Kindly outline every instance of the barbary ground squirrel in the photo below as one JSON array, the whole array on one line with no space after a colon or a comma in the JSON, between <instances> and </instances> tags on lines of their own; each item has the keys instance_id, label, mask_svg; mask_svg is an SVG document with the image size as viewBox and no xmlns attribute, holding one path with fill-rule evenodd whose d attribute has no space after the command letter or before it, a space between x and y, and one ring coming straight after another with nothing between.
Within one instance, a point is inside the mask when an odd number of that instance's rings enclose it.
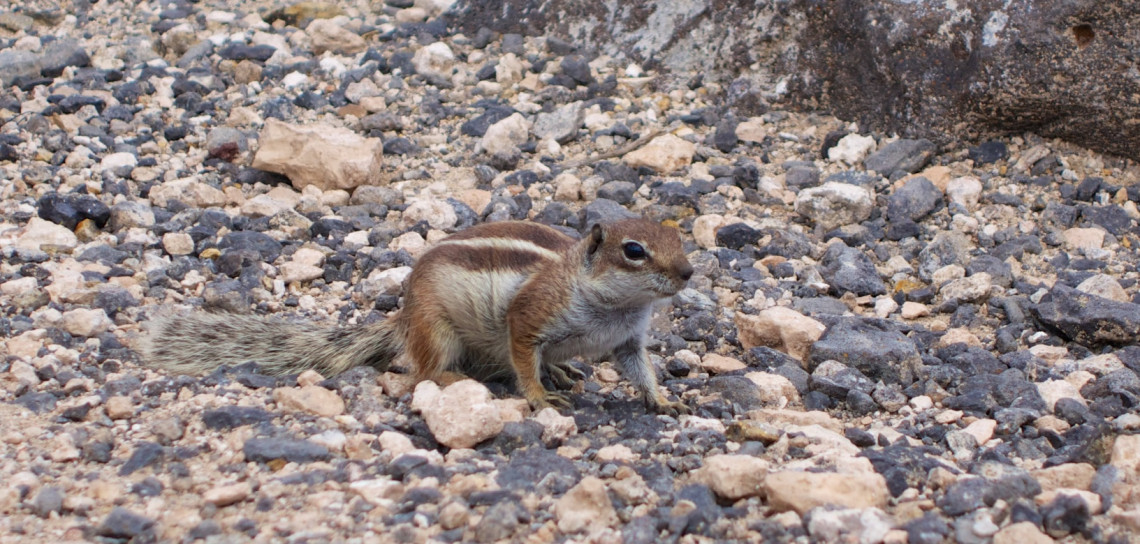
<instances>
[{"instance_id":1,"label":"barbary ground squirrel","mask_svg":"<svg viewBox=\"0 0 1140 544\"><path fill-rule=\"evenodd\" d=\"M690 411L683 403L669 401L658 391L655 371L646 354L645 339L654 302L675 295L693 274L676 230L644 219L629 219L595 226L583 240L575 240L550 227L519 220L478 225L444 239L421 257L406 281L404 307L383 322L331 329L257 316L198 313L155 318L142 349L151 365L181 373L204 373L220 366L254 361L273 374L287 374L313 369L329 377L358 365L371 365L385 371L390 361L402 355L418 379L438 379L444 372L457 371L480 377L512 371L519 389L534 408L571 406L564 393L544 389L542 375L564 390L584 376L567 362L572 356L599 357L610 353L622 373L639 390L648 406L657 412L676 414Z\"/></svg>"}]
</instances>

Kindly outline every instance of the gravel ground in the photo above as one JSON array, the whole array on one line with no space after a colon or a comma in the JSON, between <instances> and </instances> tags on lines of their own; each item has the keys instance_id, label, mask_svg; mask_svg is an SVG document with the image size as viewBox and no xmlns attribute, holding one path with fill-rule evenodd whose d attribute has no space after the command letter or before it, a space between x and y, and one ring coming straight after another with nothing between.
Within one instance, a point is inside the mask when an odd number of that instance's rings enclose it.
<instances>
[{"instance_id":1,"label":"gravel ground","mask_svg":"<svg viewBox=\"0 0 1140 544\"><path fill-rule=\"evenodd\" d=\"M1140 314L1137 164L1027 134L949 148L865 131L826 115L779 111L748 118L716 106L722 89L699 78L665 77L556 39L449 32L438 0L293 5L263 1L79 2L65 13L32 1L0 14L0 428L0 543L29 541L704 542L1130 542L1140 530ZM249 364L203 376L171 376L147 368L134 351L151 315L209 310L277 315L332 326L376 321L399 305L400 283L425 246L483 220L529 219L573 231L632 212L679 227L697 274L655 317L649 343L665 389L695 410L679 419L649 414L609 362L583 361L571 411L531 413L507 383L412 384L406 374L358 368L339 376L266 376Z\"/></svg>"}]
</instances>

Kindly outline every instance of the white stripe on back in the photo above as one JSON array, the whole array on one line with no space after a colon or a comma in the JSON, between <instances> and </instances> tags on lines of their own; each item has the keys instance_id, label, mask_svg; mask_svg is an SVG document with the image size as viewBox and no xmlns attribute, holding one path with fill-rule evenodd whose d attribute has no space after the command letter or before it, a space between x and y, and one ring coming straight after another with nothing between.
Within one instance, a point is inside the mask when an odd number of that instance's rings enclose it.
<instances>
[{"instance_id":1,"label":"white stripe on back","mask_svg":"<svg viewBox=\"0 0 1140 544\"><path fill-rule=\"evenodd\" d=\"M444 240L438 243L437 246L449 245L476 248L486 248L527 252L536 254L545 259L552 260L561 260L561 255L554 251L542 247L532 242L513 238L483 237L458 240Z\"/></svg>"}]
</instances>

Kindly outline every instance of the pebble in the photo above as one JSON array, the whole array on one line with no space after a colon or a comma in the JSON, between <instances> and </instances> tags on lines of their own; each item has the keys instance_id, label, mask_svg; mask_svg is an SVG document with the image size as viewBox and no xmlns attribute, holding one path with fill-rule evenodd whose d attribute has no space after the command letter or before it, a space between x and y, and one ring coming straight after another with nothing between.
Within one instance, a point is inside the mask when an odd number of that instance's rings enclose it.
<instances>
[{"instance_id":1,"label":"pebble","mask_svg":"<svg viewBox=\"0 0 1140 544\"><path fill-rule=\"evenodd\" d=\"M269 119L259 136L260 146L252 161L253 168L279 173L288 177L294 188L299 189L312 185L321 190L338 189L350 190L362 185L379 184L378 174L383 160L383 145L381 140L374 138L364 138L347 129L330 125L316 124L300 126Z\"/></svg>"},{"instance_id":2,"label":"pebble","mask_svg":"<svg viewBox=\"0 0 1140 544\"><path fill-rule=\"evenodd\" d=\"M345 413L345 404L343 399L335 392L316 385L307 385L299 388L292 388L288 387L278 388L273 391L273 400L281 407L288 410L301 411L324 417L332 417Z\"/></svg>"},{"instance_id":3,"label":"pebble","mask_svg":"<svg viewBox=\"0 0 1140 544\"><path fill-rule=\"evenodd\" d=\"M644 146L628 153L622 158L623 162L632 168L639 168L644 167L661 174L668 174L689 166L696 151L696 146L672 134L666 134L657 137Z\"/></svg>"},{"instance_id":4,"label":"pebble","mask_svg":"<svg viewBox=\"0 0 1140 544\"><path fill-rule=\"evenodd\" d=\"M809 219L823 230L831 230L846 225L858 223L868 219L874 206L873 195L865 188L845 183L829 182L820 186L801 190L795 201L795 212Z\"/></svg>"},{"instance_id":5,"label":"pebble","mask_svg":"<svg viewBox=\"0 0 1140 544\"><path fill-rule=\"evenodd\" d=\"M250 484L246 482L232 484L219 486L208 490L203 493L202 498L207 503L219 507L229 506L244 501L252 492L252 488Z\"/></svg>"},{"instance_id":6,"label":"pebble","mask_svg":"<svg viewBox=\"0 0 1140 544\"><path fill-rule=\"evenodd\" d=\"M863 136L856 134L848 134L840 139L835 146L827 150L827 156L829 160L837 162L842 162L852 166L860 164L874 149L876 145L875 139L870 136Z\"/></svg>"},{"instance_id":7,"label":"pebble","mask_svg":"<svg viewBox=\"0 0 1140 544\"><path fill-rule=\"evenodd\" d=\"M340 26L330 19L315 19L305 28L305 32L311 41L314 53L318 55L327 52L331 52L342 55L354 55L365 50L368 43L358 35Z\"/></svg>"},{"instance_id":8,"label":"pebble","mask_svg":"<svg viewBox=\"0 0 1140 544\"><path fill-rule=\"evenodd\" d=\"M470 448L501 433L504 424L497 405L492 402L490 391L482 384L473 380L461 380L442 389L430 382L422 382L416 388L413 404L423 415L424 419L436 440L451 448Z\"/></svg>"},{"instance_id":9,"label":"pebble","mask_svg":"<svg viewBox=\"0 0 1140 544\"><path fill-rule=\"evenodd\" d=\"M102 309L91 309L77 308L63 313L60 323L60 327L72 335L86 338L93 337L112 330L115 324Z\"/></svg>"},{"instance_id":10,"label":"pebble","mask_svg":"<svg viewBox=\"0 0 1140 544\"><path fill-rule=\"evenodd\" d=\"M794 511L802 516L815 507L830 505L848 508L884 508L889 497L885 481L881 475L874 474L815 473L788 471L777 471L767 475L764 481L764 489L770 506L777 511Z\"/></svg>"},{"instance_id":11,"label":"pebble","mask_svg":"<svg viewBox=\"0 0 1140 544\"><path fill-rule=\"evenodd\" d=\"M608 496L605 482L595 477L586 476L554 503L553 511L559 531L570 534L586 531L594 532L615 525L618 521L618 517Z\"/></svg>"},{"instance_id":12,"label":"pebble","mask_svg":"<svg viewBox=\"0 0 1140 544\"><path fill-rule=\"evenodd\" d=\"M771 347L802 361L807 359L812 345L823 333L826 327L820 322L791 309L783 307L773 307L754 315L738 313L735 319L737 330L742 346L747 350L760 346Z\"/></svg>"},{"instance_id":13,"label":"pebble","mask_svg":"<svg viewBox=\"0 0 1140 544\"><path fill-rule=\"evenodd\" d=\"M869 170L874 170L887 177L892 178L897 174L918 172L929 162L935 151L934 143L924 139L901 139L886 144L864 159L864 167Z\"/></svg>"},{"instance_id":14,"label":"pebble","mask_svg":"<svg viewBox=\"0 0 1140 544\"><path fill-rule=\"evenodd\" d=\"M720 498L731 501L735 501L749 497L760 496L764 490L764 481L769 469L769 462L746 455L722 455L708 456L701 468L691 473L693 480L707 486Z\"/></svg>"}]
</instances>

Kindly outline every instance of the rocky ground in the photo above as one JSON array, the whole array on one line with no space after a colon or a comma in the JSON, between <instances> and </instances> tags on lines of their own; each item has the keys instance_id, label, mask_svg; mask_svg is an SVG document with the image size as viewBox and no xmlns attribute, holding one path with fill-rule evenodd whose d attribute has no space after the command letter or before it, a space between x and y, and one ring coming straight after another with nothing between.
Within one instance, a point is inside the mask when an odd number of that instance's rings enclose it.
<instances>
[{"instance_id":1,"label":"rocky ground","mask_svg":"<svg viewBox=\"0 0 1140 544\"><path fill-rule=\"evenodd\" d=\"M869 132L822 115L780 111L747 119L717 106L723 90L696 77L665 77L553 38L454 33L438 15L443 2L399 0L297 5L264 1L78 2L66 11L29 1L0 13L0 354L0 542L55 541L700 542L1130 542L1140 530L1140 300L1137 247L1138 165L1029 134L946 148ZM208 310L271 314L334 326L377 320L399 305L400 283L425 246L482 220L529 219L573 231L632 212L679 226L697 273L655 320L650 342L664 389L696 412L678 419L648 414L608 361L578 365L590 377L575 388L573 411L531 413L506 384L411 384L405 374L360 368L339 376L265 376L250 364L195 378L148 370L133 351L151 315Z\"/></svg>"}]
</instances>

